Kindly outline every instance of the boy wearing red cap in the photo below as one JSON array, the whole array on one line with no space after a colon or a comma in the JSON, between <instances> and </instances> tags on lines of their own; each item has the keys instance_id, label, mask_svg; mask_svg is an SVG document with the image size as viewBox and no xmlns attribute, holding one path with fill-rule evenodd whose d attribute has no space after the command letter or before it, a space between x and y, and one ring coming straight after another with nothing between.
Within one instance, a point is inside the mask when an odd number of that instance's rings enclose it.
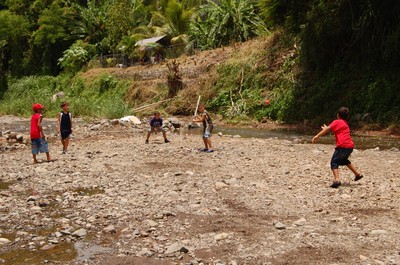
<instances>
[{"instance_id":1,"label":"boy wearing red cap","mask_svg":"<svg viewBox=\"0 0 400 265\"><path fill-rule=\"evenodd\" d=\"M34 113L31 118L30 131L30 135L32 148L33 162L37 164L37 155L39 152L44 153L46 153L47 159L47 161L51 161L51 158L48 150L48 146L42 127L42 121L43 117L41 113L42 113L42 109L45 107L40 104L36 103L32 106Z\"/></svg>"}]
</instances>

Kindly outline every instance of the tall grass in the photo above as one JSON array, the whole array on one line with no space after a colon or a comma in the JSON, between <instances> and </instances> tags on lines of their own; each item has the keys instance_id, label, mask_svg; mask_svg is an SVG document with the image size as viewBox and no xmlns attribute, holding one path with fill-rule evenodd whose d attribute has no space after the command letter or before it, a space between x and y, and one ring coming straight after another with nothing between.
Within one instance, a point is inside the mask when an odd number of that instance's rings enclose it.
<instances>
[{"instance_id":1,"label":"tall grass","mask_svg":"<svg viewBox=\"0 0 400 265\"><path fill-rule=\"evenodd\" d=\"M103 75L90 82L85 80L78 76L72 77L65 75L61 75L56 77L48 76L32 76L10 81L9 87L0 103L0 115L14 115L27 117L31 115L31 107L33 103L40 103L44 105L46 116L52 116L56 117L60 109L60 102L67 101L70 105L70 111L76 116L87 117L110 118L118 118L122 116L130 114L130 110L127 104L123 100L130 83L126 81L120 81L111 75ZM53 95L64 91L64 97L53 99Z\"/></svg>"}]
</instances>

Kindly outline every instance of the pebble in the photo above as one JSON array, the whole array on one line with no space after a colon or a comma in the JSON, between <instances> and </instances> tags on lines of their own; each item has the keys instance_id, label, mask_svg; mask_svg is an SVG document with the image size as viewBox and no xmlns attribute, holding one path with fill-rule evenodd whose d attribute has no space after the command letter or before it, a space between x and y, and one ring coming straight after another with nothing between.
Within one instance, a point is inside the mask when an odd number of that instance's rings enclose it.
<instances>
[{"instance_id":1,"label":"pebble","mask_svg":"<svg viewBox=\"0 0 400 265\"><path fill-rule=\"evenodd\" d=\"M10 244L12 241L6 238L0 238L0 244L3 245Z\"/></svg>"}]
</instances>

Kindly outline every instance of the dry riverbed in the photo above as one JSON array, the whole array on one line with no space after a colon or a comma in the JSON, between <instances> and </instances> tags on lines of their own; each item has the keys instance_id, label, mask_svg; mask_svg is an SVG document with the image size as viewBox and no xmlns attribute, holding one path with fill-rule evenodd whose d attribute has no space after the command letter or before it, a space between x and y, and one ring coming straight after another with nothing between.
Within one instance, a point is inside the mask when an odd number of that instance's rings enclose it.
<instances>
[{"instance_id":1,"label":"dry riverbed","mask_svg":"<svg viewBox=\"0 0 400 265\"><path fill-rule=\"evenodd\" d=\"M82 124L77 127L67 155L61 155L61 145L55 135L50 138L50 149L54 162L33 164L29 145L20 144L0 152L0 264L215 264L400 264L400 211L399 207L400 189L400 151L396 148L382 151L377 149L355 150L351 159L366 177L355 183L350 171L344 168L340 170L343 184L339 189L328 188L331 182L329 163L333 149L332 145L307 143L310 139L291 140L244 138L214 134L215 153L203 153L198 150L203 147L200 135L168 134L172 142L164 145L161 134L152 135L149 144L144 144L145 126L122 125L106 122L95 126ZM9 125L3 117L0 128L7 129ZM27 138L28 129L19 132ZM2 136L2 145L7 144Z\"/></svg>"}]
</instances>

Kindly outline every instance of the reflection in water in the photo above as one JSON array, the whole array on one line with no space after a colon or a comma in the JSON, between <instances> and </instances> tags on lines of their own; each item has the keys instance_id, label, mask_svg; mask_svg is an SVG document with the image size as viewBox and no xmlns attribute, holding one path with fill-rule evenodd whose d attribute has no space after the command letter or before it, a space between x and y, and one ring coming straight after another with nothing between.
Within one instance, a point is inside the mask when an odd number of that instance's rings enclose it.
<instances>
[{"instance_id":1,"label":"reflection in water","mask_svg":"<svg viewBox=\"0 0 400 265\"><path fill-rule=\"evenodd\" d=\"M98 254L108 252L110 252L114 250L111 248L104 247L97 245L92 245L86 246L85 243L78 241L76 242L75 242L74 246L78 253L78 255L76 259L76 261L81 262L87 261L95 255Z\"/></svg>"}]
</instances>

